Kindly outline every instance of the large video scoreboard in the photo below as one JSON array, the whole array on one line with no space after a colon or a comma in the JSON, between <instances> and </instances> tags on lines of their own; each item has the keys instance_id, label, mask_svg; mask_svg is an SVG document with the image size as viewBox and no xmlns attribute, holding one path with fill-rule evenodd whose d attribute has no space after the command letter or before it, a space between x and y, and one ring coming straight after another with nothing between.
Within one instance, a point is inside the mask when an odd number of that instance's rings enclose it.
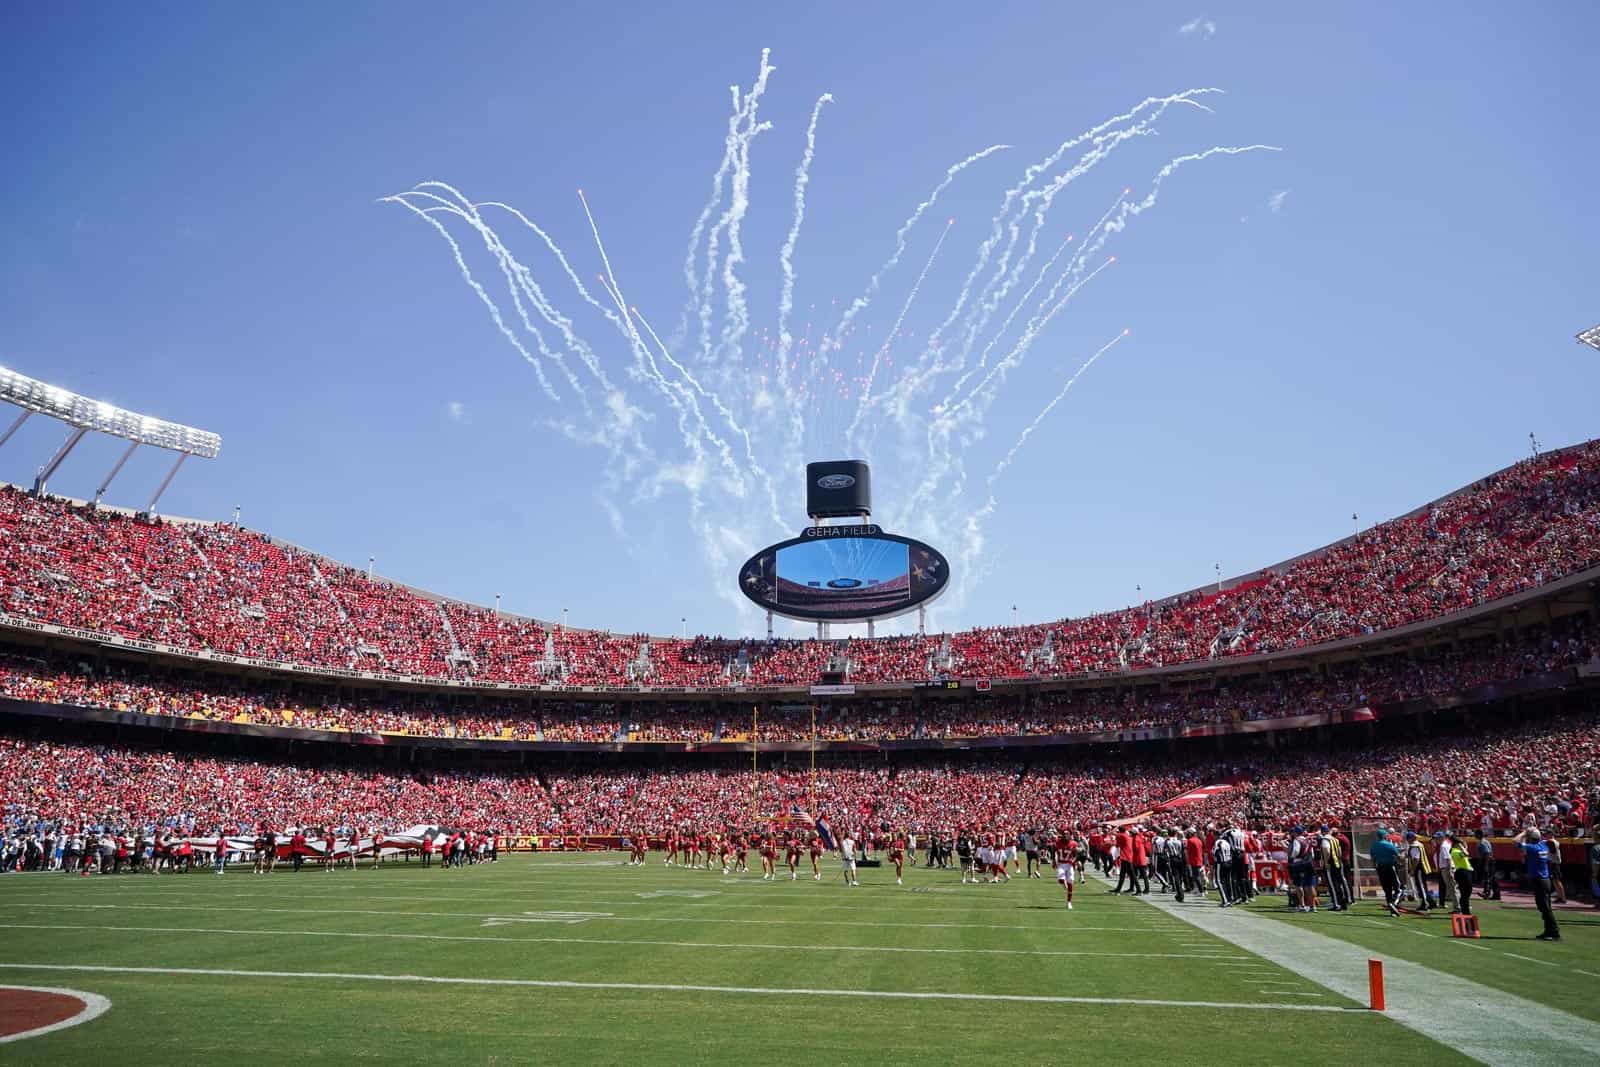
<instances>
[{"instance_id":1,"label":"large video scoreboard","mask_svg":"<svg viewBox=\"0 0 1600 1067\"><path fill-rule=\"evenodd\" d=\"M945 589L949 579L949 563L942 554L922 541L883 532L877 525L808 527L799 537L767 547L750 558L739 571L740 591L762 608L785 617L811 621L840 622L882 619L901 615L933 600Z\"/></svg>"}]
</instances>

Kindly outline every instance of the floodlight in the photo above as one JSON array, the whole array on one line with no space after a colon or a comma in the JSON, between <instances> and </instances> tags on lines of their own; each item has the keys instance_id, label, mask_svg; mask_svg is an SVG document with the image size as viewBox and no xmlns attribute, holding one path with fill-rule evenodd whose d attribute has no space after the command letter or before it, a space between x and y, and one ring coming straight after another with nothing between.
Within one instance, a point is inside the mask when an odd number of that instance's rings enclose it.
<instances>
[{"instance_id":1,"label":"floodlight","mask_svg":"<svg viewBox=\"0 0 1600 1067\"><path fill-rule=\"evenodd\" d=\"M75 427L201 458L214 458L220 451L220 437L215 433L124 410L104 401L98 401L37 380L0 366L0 400L24 409L58 419Z\"/></svg>"}]
</instances>

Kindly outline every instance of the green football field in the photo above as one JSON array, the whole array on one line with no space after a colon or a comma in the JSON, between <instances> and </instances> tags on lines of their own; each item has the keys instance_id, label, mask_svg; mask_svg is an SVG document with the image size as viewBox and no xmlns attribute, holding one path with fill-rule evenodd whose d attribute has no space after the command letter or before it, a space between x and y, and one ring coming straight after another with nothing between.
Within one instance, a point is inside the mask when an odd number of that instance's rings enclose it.
<instances>
[{"instance_id":1,"label":"green football field","mask_svg":"<svg viewBox=\"0 0 1600 1067\"><path fill-rule=\"evenodd\" d=\"M614 854L516 856L460 870L421 869L416 863L358 870L135 876L80 878L46 874L0 876L0 985L68 988L109 998L111 1009L85 1024L0 1046L0 1063L79 1063L100 1054L122 1063L162 1063L199 1056L397 1061L446 1056L460 1063L600 1062L676 1063L755 1055L823 1057L822 1062L897 1062L995 1054L1029 1063L1062 1063L1082 1053L1215 1059L1348 1065L1375 1047L1406 1062L1576 1062L1566 1049L1506 1035L1503 1014L1590 1042L1600 1027L1600 912L1567 914L1562 944L1535 943L1538 917L1526 909L1480 906L1484 940L1453 942L1446 919L1386 919L1370 903L1347 915L1286 913L1274 897L1241 909L1160 904L1109 894L1098 881L1081 885L1071 912L1053 880L961 886L958 872L909 869L905 887L895 887L891 868L862 871L860 888L845 888L830 861L819 884L663 867L625 867ZM1387 960L1389 1012L1373 1013L1348 972L1373 955Z\"/></svg>"}]
</instances>

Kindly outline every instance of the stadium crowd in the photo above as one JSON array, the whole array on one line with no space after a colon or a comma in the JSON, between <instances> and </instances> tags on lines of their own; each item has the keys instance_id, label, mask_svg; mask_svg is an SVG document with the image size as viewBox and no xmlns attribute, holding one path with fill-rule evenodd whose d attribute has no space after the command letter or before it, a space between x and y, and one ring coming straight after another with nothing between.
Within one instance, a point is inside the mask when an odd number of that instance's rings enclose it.
<instances>
[{"instance_id":1,"label":"stadium crowd","mask_svg":"<svg viewBox=\"0 0 1600 1067\"><path fill-rule=\"evenodd\" d=\"M897 826L924 833L954 827L1088 826L1162 810L1191 824L1241 819L1249 792L1266 827L1280 829L1367 817L1421 832L1519 828L1531 818L1552 831L1588 834L1600 790L1600 714L1528 724L1486 726L1461 734L1355 752L1286 752L1244 761L1207 759L1150 763L1122 757L1024 762L1004 753L988 758L806 767L779 764L761 771L684 764L653 771L592 767L562 771L406 773L187 755L159 749L0 738L0 818L11 835L38 824L144 826L248 832L263 824L353 826L432 824L500 827L510 833L603 835L745 825L758 814L793 811L824 814L838 825ZM1222 791L1194 800L1191 789L1216 786Z\"/></svg>"},{"instance_id":2,"label":"stadium crowd","mask_svg":"<svg viewBox=\"0 0 1600 1067\"><path fill-rule=\"evenodd\" d=\"M1596 661L1600 651L1586 616L1579 615L1502 638L1487 637L1413 653L1354 660L1326 667L1226 678L1211 675L1159 685L1080 686L1063 691L967 693L956 699L862 699L817 707L814 724L818 740L857 741L1053 735L1274 719L1456 693L1478 686ZM0 697L263 726L508 741L744 741L755 725L763 742L806 741L812 736L813 708L802 704L772 704L757 723L700 701L676 703L483 698L389 690L366 696L345 695L324 686L157 674L148 664L109 660L97 666L70 652L43 657L20 646L0 646Z\"/></svg>"},{"instance_id":3,"label":"stadium crowd","mask_svg":"<svg viewBox=\"0 0 1600 1067\"><path fill-rule=\"evenodd\" d=\"M231 524L148 521L0 487L0 610L26 618L196 649L323 667L502 682L561 682L572 685L726 686L732 684L806 684L842 655L853 682L914 681L940 677L1006 678L1116 671L1295 648L1396 627L1514 594L1600 563L1600 441L1537 456L1422 509L1248 579L1110 613L1040 625L977 629L953 634L824 642L809 640L676 639L569 629L426 596Z\"/></svg>"}]
</instances>

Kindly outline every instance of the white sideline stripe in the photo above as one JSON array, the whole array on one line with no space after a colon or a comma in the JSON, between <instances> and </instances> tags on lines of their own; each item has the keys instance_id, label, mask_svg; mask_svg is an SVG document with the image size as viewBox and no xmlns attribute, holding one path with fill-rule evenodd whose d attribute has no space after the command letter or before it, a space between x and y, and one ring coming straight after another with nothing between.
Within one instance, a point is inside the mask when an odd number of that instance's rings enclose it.
<instances>
[{"instance_id":1,"label":"white sideline stripe","mask_svg":"<svg viewBox=\"0 0 1600 1067\"><path fill-rule=\"evenodd\" d=\"M1406 960L1384 956L1387 1015L1399 1023L1485 1064L1536 1067L1554 1062L1589 1063L1600 1044L1600 1024L1549 1006ZM1339 995L1363 1004L1367 997L1367 960L1381 953L1243 909L1188 909L1145 896L1145 903L1191 923Z\"/></svg>"},{"instance_id":2,"label":"white sideline stripe","mask_svg":"<svg viewBox=\"0 0 1600 1067\"><path fill-rule=\"evenodd\" d=\"M88 1022L102 1014L111 1007L111 1000L101 995L66 988L33 986L6 986L5 988L70 996L82 1000L84 1007L70 1017L42 1026L6 1035L0 1037L1 1044L39 1036Z\"/></svg>"},{"instance_id":3,"label":"white sideline stripe","mask_svg":"<svg viewBox=\"0 0 1600 1067\"><path fill-rule=\"evenodd\" d=\"M696 918L679 915L663 916L619 916L588 920L592 923L619 922L667 922L679 924L705 924L835 926L875 928L1023 930L1035 933L1113 932L1153 934L1148 927L1077 926L1043 931L1038 926L995 924L903 922L870 922L849 920ZM445 912L350 909L276 908L190 904L76 904L54 903L0 903L0 910L139 910L220 911L225 912L342 915L370 915L391 918L446 918L469 919L505 918L504 912Z\"/></svg>"},{"instance_id":4,"label":"white sideline stripe","mask_svg":"<svg viewBox=\"0 0 1600 1067\"><path fill-rule=\"evenodd\" d=\"M913 991L714 986L709 985L634 983L329 972L316 972L66 964L9 963L0 963L0 970L55 971L179 976L310 979L591 990L720 993L742 995L863 998L1104 1005L1339 1013L1365 1010L1329 1005L1230 1002L1114 997L1096 997Z\"/></svg>"},{"instance_id":5,"label":"white sideline stripe","mask_svg":"<svg viewBox=\"0 0 1600 1067\"><path fill-rule=\"evenodd\" d=\"M1074 950L1046 950L840 945L736 943L570 937L516 937L489 935L452 935L394 932L385 932L214 928L0 923L0 929L53 930L90 930L116 932L152 932L203 935L219 934L272 937L291 936L449 941L673 947L859 953L867 952L888 953L1065 957L1089 957L1228 960L1243 957L1210 953L1110 952Z\"/></svg>"}]
</instances>

